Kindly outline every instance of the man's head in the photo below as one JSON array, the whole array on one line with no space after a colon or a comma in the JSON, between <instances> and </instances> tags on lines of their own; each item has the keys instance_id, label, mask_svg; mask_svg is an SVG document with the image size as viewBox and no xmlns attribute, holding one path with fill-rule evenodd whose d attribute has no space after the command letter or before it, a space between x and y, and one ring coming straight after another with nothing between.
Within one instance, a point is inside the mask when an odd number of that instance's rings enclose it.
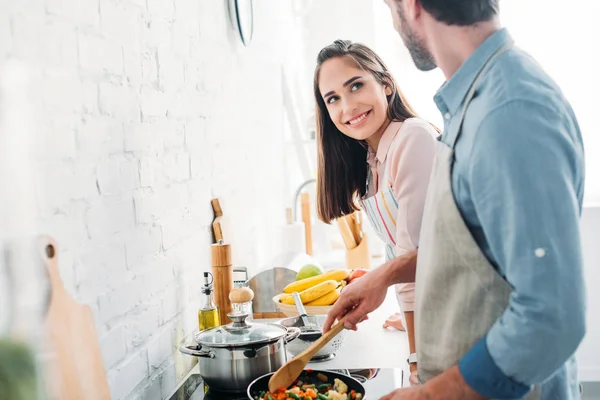
<instances>
[{"instance_id":1,"label":"man's head","mask_svg":"<svg viewBox=\"0 0 600 400\"><path fill-rule=\"evenodd\" d=\"M427 31L424 25L426 17L436 22L450 26L459 26L463 27L472 26L493 19L498 13L498 0L385 0L391 11L395 29L397 30L408 49L415 64L419 70L427 71L435 68L436 64L428 43Z\"/></svg>"}]
</instances>

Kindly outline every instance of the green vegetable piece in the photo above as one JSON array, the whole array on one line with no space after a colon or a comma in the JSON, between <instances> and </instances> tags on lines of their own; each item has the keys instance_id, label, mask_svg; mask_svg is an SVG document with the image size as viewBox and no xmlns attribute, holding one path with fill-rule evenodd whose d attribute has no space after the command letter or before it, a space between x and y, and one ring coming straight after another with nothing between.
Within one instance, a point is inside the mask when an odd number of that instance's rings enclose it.
<instances>
[{"instance_id":1,"label":"green vegetable piece","mask_svg":"<svg viewBox=\"0 0 600 400\"><path fill-rule=\"evenodd\" d=\"M295 393L287 391L287 396L293 398L295 400L304 400L302 399L297 395Z\"/></svg>"},{"instance_id":2,"label":"green vegetable piece","mask_svg":"<svg viewBox=\"0 0 600 400\"><path fill-rule=\"evenodd\" d=\"M329 391L331 387L331 385L329 384L320 384L322 385L318 385L317 387L320 392L327 391Z\"/></svg>"}]
</instances>

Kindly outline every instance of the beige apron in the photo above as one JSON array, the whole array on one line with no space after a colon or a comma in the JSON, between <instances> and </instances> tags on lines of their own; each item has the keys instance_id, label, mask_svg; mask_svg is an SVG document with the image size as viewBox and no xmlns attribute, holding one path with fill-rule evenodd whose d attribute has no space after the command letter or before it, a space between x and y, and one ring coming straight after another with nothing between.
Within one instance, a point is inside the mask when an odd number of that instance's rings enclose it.
<instances>
[{"instance_id":1,"label":"beige apron","mask_svg":"<svg viewBox=\"0 0 600 400\"><path fill-rule=\"evenodd\" d=\"M459 136L467 108L474 95L477 84L495 59L510 48L512 44L500 48L487 62L470 88L461 112L457 136L449 146L441 142L437 143L436 159L431 178L424 210L417 266L415 300L415 329L417 348L419 378L423 383L458 363L477 341L485 335L507 307L512 288L498 273L479 248L466 225L454 200L451 185L451 171L453 159L453 148ZM535 388L526 399L540 399L539 388Z\"/></svg>"}]
</instances>

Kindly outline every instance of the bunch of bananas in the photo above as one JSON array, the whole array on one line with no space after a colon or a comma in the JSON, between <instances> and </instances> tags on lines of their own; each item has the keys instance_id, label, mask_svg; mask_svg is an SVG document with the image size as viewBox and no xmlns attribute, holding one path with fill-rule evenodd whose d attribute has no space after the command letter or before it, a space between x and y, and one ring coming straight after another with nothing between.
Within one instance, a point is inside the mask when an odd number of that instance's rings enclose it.
<instances>
[{"instance_id":1,"label":"bunch of bananas","mask_svg":"<svg viewBox=\"0 0 600 400\"><path fill-rule=\"evenodd\" d=\"M346 279L350 276L351 270L346 269L330 270L322 274L290 283L283 289L283 293L278 300L285 304L294 305L294 299L291 293L298 292L302 303L307 306L328 306L334 304L339 297L342 289L346 283Z\"/></svg>"}]
</instances>

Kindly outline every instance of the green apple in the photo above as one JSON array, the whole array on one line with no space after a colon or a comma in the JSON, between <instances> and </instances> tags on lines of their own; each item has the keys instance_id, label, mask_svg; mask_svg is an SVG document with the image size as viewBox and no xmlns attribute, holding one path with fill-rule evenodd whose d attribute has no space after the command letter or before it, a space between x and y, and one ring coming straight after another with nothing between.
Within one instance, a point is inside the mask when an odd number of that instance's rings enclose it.
<instances>
[{"instance_id":1,"label":"green apple","mask_svg":"<svg viewBox=\"0 0 600 400\"><path fill-rule=\"evenodd\" d=\"M297 281L315 276L322 274L324 272L322 268L318 266L311 264L307 264L302 267L299 271L296 276L296 281Z\"/></svg>"}]
</instances>

